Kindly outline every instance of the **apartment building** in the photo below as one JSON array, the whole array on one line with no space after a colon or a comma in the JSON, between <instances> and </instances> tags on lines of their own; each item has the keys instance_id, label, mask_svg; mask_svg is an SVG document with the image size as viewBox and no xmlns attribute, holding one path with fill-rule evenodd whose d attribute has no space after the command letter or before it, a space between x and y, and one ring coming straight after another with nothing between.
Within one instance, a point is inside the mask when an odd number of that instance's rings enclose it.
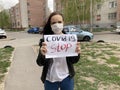
<instances>
[{"instance_id":1,"label":"apartment building","mask_svg":"<svg viewBox=\"0 0 120 90\"><path fill-rule=\"evenodd\" d=\"M15 6L10 9L10 11L12 26L14 28L21 28L36 27L40 27L44 25L46 13L46 0L35 0L37 1L29 0L19 0L19 3Z\"/></svg>"},{"instance_id":2,"label":"apartment building","mask_svg":"<svg viewBox=\"0 0 120 90\"><path fill-rule=\"evenodd\" d=\"M93 7L92 14L93 14L92 19L93 27L98 27L105 28L103 27L107 28L106 27L110 28L112 27L116 27L117 23L118 24L120 25L120 0L103 0L103 1L98 3L94 3L92 7ZM61 5L61 0L54 0L56 4L55 5L56 11L62 11L62 7L63 8L65 7Z\"/></svg>"},{"instance_id":3,"label":"apartment building","mask_svg":"<svg viewBox=\"0 0 120 90\"><path fill-rule=\"evenodd\" d=\"M20 7L19 9L20 5L21 4L18 4L14 7L13 7L9 10L12 24L12 28L18 28L27 27L25 26L29 24L25 23L27 24L25 25L19 22L21 22ZM24 19L24 21L25 21L25 20Z\"/></svg>"},{"instance_id":4,"label":"apartment building","mask_svg":"<svg viewBox=\"0 0 120 90\"><path fill-rule=\"evenodd\" d=\"M115 27L117 22L118 16L117 18L118 15L117 14L119 10L118 9L119 6L117 4L119 0L104 0L104 2L98 3L94 6L93 11L94 9L93 16L93 26L96 27L101 27L102 28L107 27L108 28Z\"/></svg>"}]
</instances>

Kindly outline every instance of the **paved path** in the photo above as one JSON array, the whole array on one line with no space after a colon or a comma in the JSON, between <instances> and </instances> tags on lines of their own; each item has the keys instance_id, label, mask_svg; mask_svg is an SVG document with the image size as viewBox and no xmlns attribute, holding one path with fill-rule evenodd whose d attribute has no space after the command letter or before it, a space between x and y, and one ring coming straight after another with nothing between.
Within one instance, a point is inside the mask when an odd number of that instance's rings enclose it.
<instances>
[{"instance_id":1,"label":"paved path","mask_svg":"<svg viewBox=\"0 0 120 90\"><path fill-rule=\"evenodd\" d=\"M5 86L4 90L43 90L43 84L42 84L40 79L41 71L40 72L41 68L37 66L36 61L37 54L34 53L36 52L34 52L32 47L30 46L23 46L21 47L17 47L15 50L15 51L12 63L11 62L11 67L10 67L8 75L7 74L5 82Z\"/></svg>"}]
</instances>

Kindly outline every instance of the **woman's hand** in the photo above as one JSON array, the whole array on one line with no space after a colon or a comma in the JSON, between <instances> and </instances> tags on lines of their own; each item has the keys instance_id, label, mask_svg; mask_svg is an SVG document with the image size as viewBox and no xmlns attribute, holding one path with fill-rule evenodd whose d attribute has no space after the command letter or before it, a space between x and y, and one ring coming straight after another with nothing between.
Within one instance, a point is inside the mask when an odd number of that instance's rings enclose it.
<instances>
[{"instance_id":1,"label":"woman's hand","mask_svg":"<svg viewBox=\"0 0 120 90\"><path fill-rule=\"evenodd\" d=\"M42 55L45 55L47 52L47 47L46 49L47 44L44 42L42 42L42 45L40 49Z\"/></svg>"},{"instance_id":2,"label":"woman's hand","mask_svg":"<svg viewBox=\"0 0 120 90\"><path fill-rule=\"evenodd\" d=\"M76 51L79 55L81 53L80 42L77 42L75 53Z\"/></svg>"}]
</instances>

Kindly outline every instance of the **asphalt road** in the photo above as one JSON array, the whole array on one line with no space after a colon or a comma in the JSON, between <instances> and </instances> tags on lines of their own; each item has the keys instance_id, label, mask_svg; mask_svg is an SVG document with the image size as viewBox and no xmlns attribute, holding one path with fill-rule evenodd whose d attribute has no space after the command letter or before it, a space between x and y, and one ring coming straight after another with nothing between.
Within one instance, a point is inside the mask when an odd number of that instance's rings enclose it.
<instances>
[{"instance_id":1,"label":"asphalt road","mask_svg":"<svg viewBox=\"0 0 120 90\"><path fill-rule=\"evenodd\" d=\"M3 47L7 45L10 45L15 47L26 46L38 44L40 39L42 36L43 35L37 34L28 34L27 32L23 31L21 32L7 32L8 38L6 39L0 39L0 47ZM95 42L99 40L104 40L106 42L120 43L120 34L119 34L112 32L109 31L105 32L98 32L94 33L94 39L91 41L95 41Z\"/></svg>"},{"instance_id":2,"label":"asphalt road","mask_svg":"<svg viewBox=\"0 0 120 90\"><path fill-rule=\"evenodd\" d=\"M20 32L7 32L7 38L5 39L0 39L0 47L3 47L7 45L10 45L14 47L26 46L38 44L39 40L41 37L41 35L39 34L29 34L26 32L22 32L24 31Z\"/></svg>"},{"instance_id":3,"label":"asphalt road","mask_svg":"<svg viewBox=\"0 0 120 90\"><path fill-rule=\"evenodd\" d=\"M93 41L104 40L105 42L116 43L120 43L120 34L114 32L108 31L104 32L98 32L94 33L94 37Z\"/></svg>"}]
</instances>

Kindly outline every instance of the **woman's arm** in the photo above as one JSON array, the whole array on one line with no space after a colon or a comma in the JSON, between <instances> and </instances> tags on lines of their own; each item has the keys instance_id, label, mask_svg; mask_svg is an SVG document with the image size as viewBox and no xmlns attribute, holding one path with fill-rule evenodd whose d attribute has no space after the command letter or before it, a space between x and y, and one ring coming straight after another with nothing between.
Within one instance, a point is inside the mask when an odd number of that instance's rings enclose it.
<instances>
[{"instance_id":1,"label":"woman's arm","mask_svg":"<svg viewBox=\"0 0 120 90\"><path fill-rule=\"evenodd\" d=\"M67 57L67 60L73 64L78 62L80 59L80 54L78 54L78 56Z\"/></svg>"},{"instance_id":2,"label":"woman's arm","mask_svg":"<svg viewBox=\"0 0 120 90\"><path fill-rule=\"evenodd\" d=\"M46 62L45 57L46 56L42 55L40 50L39 49L39 53L37 57L36 63L40 66L44 66Z\"/></svg>"},{"instance_id":3,"label":"woman's arm","mask_svg":"<svg viewBox=\"0 0 120 90\"><path fill-rule=\"evenodd\" d=\"M40 39L39 47L40 45L40 47L37 59L36 61L39 66L41 66L45 65L46 62L45 55L44 55L46 51L46 44L44 44L44 40L42 39Z\"/></svg>"}]
</instances>

